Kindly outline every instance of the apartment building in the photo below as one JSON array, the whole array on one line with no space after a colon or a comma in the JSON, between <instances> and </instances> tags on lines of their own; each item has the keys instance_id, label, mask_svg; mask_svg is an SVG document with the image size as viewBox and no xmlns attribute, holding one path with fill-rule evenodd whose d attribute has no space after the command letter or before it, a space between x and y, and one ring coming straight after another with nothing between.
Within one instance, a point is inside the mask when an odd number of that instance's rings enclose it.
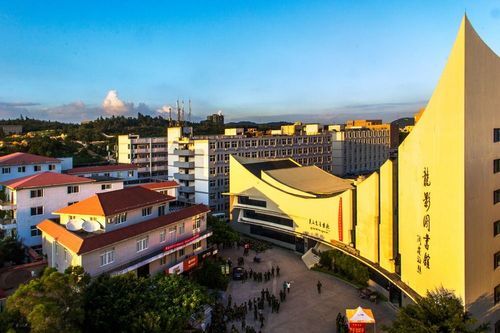
<instances>
[{"instance_id":1,"label":"apartment building","mask_svg":"<svg viewBox=\"0 0 500 333\"><path fill-rule=\"evenodd\" d=\"M4 201L0 202L0 209L5 216L0 220L0 231L9 236L17 236L26 246L36 246L41 245L40 231L35 226L44 219L54 217L53 212L61 208L78 202L96 193L114 190L123 188L123 182L117 179L104 181L64 174L45 171L27 176L14 179L0 183L4 188Z\"/></svg>"},{"instance_id":2,"label":"apartment building","mask_svg":"<svg viewBox=\"0 0 500 333\"><path fill-rule=\"evenodd\" d=\"M167 137L158 137L142 138L138 135L129 134L127 135L118 135L118 163L129 164L133 164L137 166L137 177L142 178L167 179L167 156Z\"/></svg>"},{"instance_id":3,"label":"apartment building","mask_svg":"<svg viewBox=\"0 0 500 333\"><path fill-rule=\"evenodd\" d=\"M37 225L43 236L43 251L47 256L49 266L61 271L72 265L82 266L92 277L106 272L113 275L135 272L138 276L147 276L161 271L174 274L193 269L204 256L211 254L211 250L207 248L207 239L212 233L207 230L206 216L210 209L203 205L195 205L170 213L168 207L175 198L139 186L135 186L116 191L97 194L76 204L61 209L55 212L59 217L58 219L47 219Z\"/></svg>"},{"instance_id":4,"label":"apartment building","mask_svg":"<svg viewBox=\"0 0 500 333\"><path fill-rule=\"evenodd\" d=\"M128 164L121 163L117 164L102 165L94 166L72 168L63 172L70 175L85 177L89 178L108 177L115 178L123 180L125 184L131 183L135 182L138 178L138 167L133 164Z\"/></svg>"},{"instance_id":5,"label":"apartment building","mask_svg":"<svg viewBox=\"0 0 500 333\"><path fill-rule=\"evenodd\" d=\"M390 151L397 150L398 144L399 130L395 124L383 124L381 120L348 120L345 125L330 125L329 129L332 133L332 156L333 160L332 173L339 176L354 176L371 172L378 169L389 157Z\"/></svg>"},{"instance_id":6,"label":"apartment building","mask_svg":"<svg viewBox=\"0 0 500 333\"><path fill-rule=\"evenodd\" d=\"M60 173L62 169L62 162L60 159L19 152L6 155L0 157L0 182L2 182L21 177L28 176L39 173L48 171L53 172Z\"/></svg>"},{"instance_id":7,"label":"apartment building","mask_svg":"<svg viewBox=\"0 0 500 333\"><path fill-rule=\"evenodd\" d=\"M298 162L305 165L315 165L326 171L331 171L332 165L332 134L319 124L296 125L283 126L281 130L273 135L258 132L254 130L232 129L226 129L225 135L193 136L190 128L173 127L168 129L168 171L169 179L177 181L180 185L178 189L178 200L186 204L201 203L208 205L215 214L227 214L229 207L229 199L224 195L229 189L229 156L232 154L237 156L270 159L288 157L292 157Z\"/></svg>"}]
</instances>

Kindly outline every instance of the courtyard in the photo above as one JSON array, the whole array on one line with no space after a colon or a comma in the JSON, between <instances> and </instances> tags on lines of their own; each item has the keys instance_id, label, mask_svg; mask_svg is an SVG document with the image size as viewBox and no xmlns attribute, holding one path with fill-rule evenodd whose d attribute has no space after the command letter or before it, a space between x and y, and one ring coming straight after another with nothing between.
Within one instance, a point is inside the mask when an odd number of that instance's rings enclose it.
<instances>
[{"instance_id":1,"label":"courtyard","mask_svg":"<svg viewBox=\"0 0 500 333\"><path fill-rule=\"evenodd\" d=\"M270 307L266 305L263 312L265 318L264 327L260 329L260 322L254 320L253 312L249 312L246 317L246 325L251 326L257 331L278 333L283 332L297 332L320 333L335 332L338 312L344 315L346 308L355 308L359 306L372 309L374 315L377 322L377 331L381 331L383 325L390 324L397 314L395 308L387 302L374 303L359 297L357 289L344 281L330 275L314 271L308 270L297 253L277 247L273 247L258 255L263 259L259 264L252 261L256 252L252 251L245 259L244 269L260 272L266 272L273 267L280 266L280 277L275 275L268 282L254 282L253 278L246 281L231 281L228 287L226 295L231 295L233 303L239 305L247 301L261 296L261 290L268 288L269 292L278 297L284 281L291 281L290 292L280 306L279 313L271 313ZM219 253L225 259L230 258L234 266L236 266L238 257L243 256L243 248L237 249L224 249ZM316 283L321 280L322 292L318 295ZM235 322L235 327L241 333L241 322Z\"/></svg>"}]
</instances>

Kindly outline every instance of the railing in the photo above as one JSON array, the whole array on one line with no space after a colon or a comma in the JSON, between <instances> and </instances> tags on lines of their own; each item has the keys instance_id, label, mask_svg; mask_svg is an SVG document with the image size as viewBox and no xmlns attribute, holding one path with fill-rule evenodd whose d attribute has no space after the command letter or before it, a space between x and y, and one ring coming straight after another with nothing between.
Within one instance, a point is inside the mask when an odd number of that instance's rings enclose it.
<instances>
[{"instance_id":1,"label":"railing","mask_svg":"<svg viewBox=\"0 0 500 333\"><path fill-rule=\"evenodd\" d=\"M174 151L174 155L183 156L194 156L194 152L193 150L185 149L175 149Z\"/></svg>"},{"instance_id":2,"label":"railing","mask_svg":"<svg viewBox=\"0 0 500 333\"><path fill-rule=\"evenodd\" d=\"M194 174L192 174L174 173L174 179L183 180L188 180L188 181L196 179Z\"/></svg>"},{"instance_id":3,"label":"railing","mask_svg":"<svg viewBox=\"0 0 500 333\"><path fill-rule=\"evenodd\" d=\"M179 192L190 193L194 193L195 191L195 187L193 186L180 186L179 188Z\"/></svg>"},{"instance_id":4,"label":"railing","mask_svg":"<svg viewBox=\"0 0 500 333\"><path fill-rule=\"evenodd\" d=\"M184 168L194 168L194 162L186 162L174 161L173 165L175 166L173 167Z\"/></svg>"},{"instance_id":5,"label":"railing","mask_svg":"<svg viewBox=\"0 0 500 333\"><path fill-rule=\"evenodd\" d=\"M12 210L16 209L16 204L12 202L8 201L4 201L0 202L0 210Z\"/></svg>"}]
</instances>

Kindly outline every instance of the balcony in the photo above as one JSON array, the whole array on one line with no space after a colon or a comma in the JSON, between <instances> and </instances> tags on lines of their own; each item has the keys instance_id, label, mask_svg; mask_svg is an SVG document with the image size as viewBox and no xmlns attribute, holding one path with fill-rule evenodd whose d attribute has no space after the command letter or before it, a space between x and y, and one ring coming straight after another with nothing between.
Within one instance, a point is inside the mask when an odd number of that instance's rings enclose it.
<instances>
[{"instance_id":1,"label":"balcony","mask_svg":"<svg viewBox=\"0 0 500 333\"><path fill-rule=\"evenodd\" d=\"M17 228L17 224L15 219L0 219L0 230L6 230L4 231L15 229Z\"/></svg>"},{"instance_id":2,"label":"balcony","mask_svg":"<svg viewBox=\"0 0 500 333\"><path fill-rule=\"evenodd\" d=\"M0 210L15 210L16 208L16 204L12 202L8 201L4 201L0 202Z\"/></svg>"},{"instance_id":3,"label":"balcony","mask_svg":"<svg viewBox=\"0 0 500 333\"><path fill-rule=\"evenodd\" d=\"M186 193L195 193L195 187L193 186L180 186L179 188L179 192Z\"/></svg>"},{"instance_id":4,"label":"balcony","mask_svg":"<svg viewBox=\"0 0 500 333\"><path fill-rule=\"evenodd\" d=\"M175 149L174 151L174 155L183 156L194 156L194 152L193 150L185 149Z\"/></svg>"},{"instance_id":5,"label":"balcony","mask_svg":"<svg viewBox=\"0 0 500 333\"><path fill-rule=\"evenodd\" d=\"M194 167L194 162L186 162L174 161L173 166L174 164L174 167L182 168L193 169Z\"/></svg>"},{"instance_id":6,"label":"balcony","mask_svg":"<svg viewBox=\"0 0 500 333\"><path fill-rule=\"evenodd\" d=\"M193 174L192 174L174 173L174 179L180 180L193 181L195 179L195 175Z\"/></svg>"}]
</instances>

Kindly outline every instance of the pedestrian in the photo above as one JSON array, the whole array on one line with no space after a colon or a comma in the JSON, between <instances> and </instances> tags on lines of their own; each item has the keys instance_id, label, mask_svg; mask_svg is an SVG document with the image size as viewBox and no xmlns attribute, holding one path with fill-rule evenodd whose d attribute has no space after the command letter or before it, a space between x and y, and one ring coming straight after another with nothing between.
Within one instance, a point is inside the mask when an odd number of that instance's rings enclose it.
<instances>
[{"instance_id":1,"label":"pedestrian","mask_svg":"<svg viewBox=\"0 0 500 333\"><path fill-rule=\"evenodd\" d=\"M244 317L241 324L242 330L242 331L245 330L246 326L246 321Z\"/></svg>"},{"instance_id":2,"label":"pedestrian","mask_svg":"<svg viewBox=\"0 0 500 333\"><path fill-rule=\"evenodd\" d=\"M257 318L257 307L254 307L254 319L256 322Z\"/></svg>"},{"instance_id":3,"label":"pedestrian","mask_svg":"<svg viewBox=\"0 0 500 333\"><path fill-rule=\"evenodd\" d=\"M276 307L276 313L279 313L280 303L281 302L277 302Z\"/></svg>"},{"instance_id":4,"label":"pedestrian","mask_svg":"<svg viewBox=\"0 0 500 333\"><path fill-rule=\"evenodd\" d=\"M320 281L318 280L317 284L317 288L318 294L321 294L321 289L322 285Z\"/></svg>"},{"instance_id":5,"label":"pedestrian","mask_svg":"<svg viewBox=\"0 0 500 333\"><path fill-rule=\"evenodd\" d=\"M264 298L265 294L265 292L264 288L262 288L261 293L261 298Z\"/></svg>"},{"instance_id":6,"label":"pedestrian","mask_svg":"<svg viewBox=\"0 0 500 333\"><path fill-rule=\"evenodd\" d=\"M283 284L283 292L286 292L287 286L287 281L284 281Z\"/></svg>"},{"instance_id":7,"label":"pedestrian","mask_svg":"<svg viewBox=\"0 0 500 333\"><path fill-rule=\"evenodd\" d=\"M276 270L277 275L279 278L280 274L280 269L279 265L277 265Z\"/></svg>"},{"instance_id":8,"label":"pedestrian","mask_svg":"<svg viewBox=\"0 0 500 333\"><path fill-rule=\"evenodd\" d=\"M274 265L273 267L272 265L271 273L274 278L275 270Z\"/></svg>"},{"instance_id":9,"label":"pedestrian","mask_svg":"<svg viewBox=\"0 0 500 333\"><path fill-rule=\"evenodd\" d=\"M290 293L291 282L287 282L286 285L288 293Z\"/></svg>"},{"instance_id":10,"label":"pedestrian","mask_svg":"<svg viewBox=\"0 0 500 333\"><path fill-rule=\"evenodd\" d=\"M232 266L232 262L230 258L227 259L227 263L229 266L230 269Z\"/></svg>"},{"instance_id":11,"label":"pedestrian","mask_svg":"<svg viewBox=\"0 0 500 333\"><path fill-rule=\"evenodd\" d=\"M261 313L260 317L260 321L261 325L260 328L262 329L264 326L264 317Z\"/></svg>"}]
</instances>

